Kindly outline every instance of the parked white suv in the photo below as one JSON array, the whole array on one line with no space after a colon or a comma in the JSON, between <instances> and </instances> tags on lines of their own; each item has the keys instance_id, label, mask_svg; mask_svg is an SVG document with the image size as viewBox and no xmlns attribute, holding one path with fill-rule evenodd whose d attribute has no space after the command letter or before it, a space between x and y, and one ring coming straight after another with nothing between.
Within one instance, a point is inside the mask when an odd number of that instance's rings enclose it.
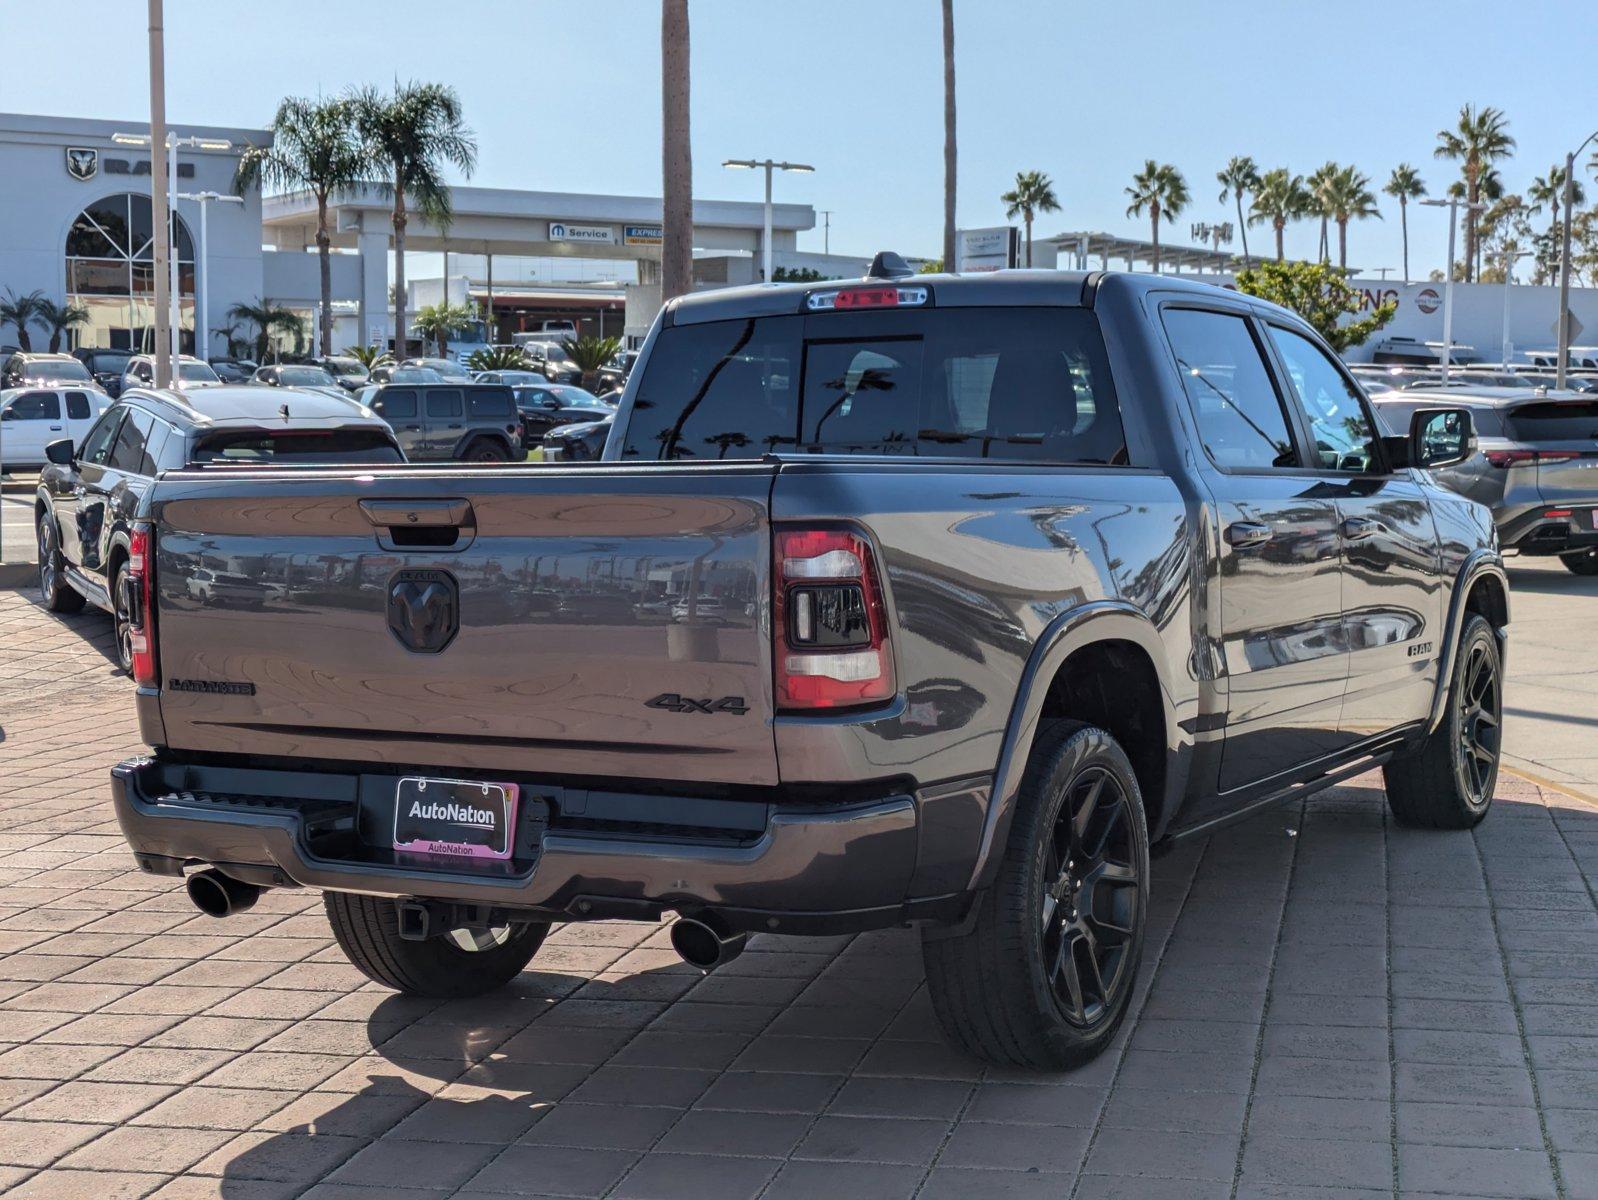
<instances>
[{"instance_id":1,"label":"parked white suv","mask_svg":"<svg viewBox=\"0 0 1598 1200\"><path fill-rule=\"evenodd\" d=\"M221 386L223 381L209 364L193 356L181 355L178 361L174 386L181 390L188 390L199 387ZM119 394L131 387L139 386L148 387L154 386L154 371L155 359L153 355L139 355L129 360L124 371Z\"/></svg>"}]
</instances>

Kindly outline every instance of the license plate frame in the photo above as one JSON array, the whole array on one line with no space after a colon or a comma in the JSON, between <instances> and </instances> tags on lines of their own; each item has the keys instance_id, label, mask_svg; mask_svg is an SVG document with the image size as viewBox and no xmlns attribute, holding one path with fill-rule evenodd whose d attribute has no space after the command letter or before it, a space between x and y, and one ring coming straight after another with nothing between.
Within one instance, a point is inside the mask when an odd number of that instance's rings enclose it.
<instances>
[{"instance_id":1,"label":"license plate frame","mask_svg":"<svg viewBox=\"0 0 1598 1200\"><path fill-rule=\"evenodd\" d=\"M405 776L396 781L392 846L397 853L425 855L433 859L505 861L513 856L520 787L512 783L415 776Z\"/></svg>"}]
</instances>

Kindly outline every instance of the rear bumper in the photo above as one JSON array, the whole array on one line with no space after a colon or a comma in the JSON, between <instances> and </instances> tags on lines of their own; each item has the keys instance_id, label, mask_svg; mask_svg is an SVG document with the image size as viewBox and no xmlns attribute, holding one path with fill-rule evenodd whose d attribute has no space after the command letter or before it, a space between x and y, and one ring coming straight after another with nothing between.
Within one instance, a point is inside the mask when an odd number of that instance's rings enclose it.
<instances>
[{"instance_id":1,"label":"rear bumper","mask_svg":"<svg viewBox=\"0 0 1598 1200\"><path fill-rule=\"evenodd\" d=\"M987 781L839 806L790 806L672 796L641 797L528 784L547 804L525 806L514 859L465 869L393 852L380 832L391 827L393 776L222 768L136 758L112 769L112 791L117 818L143 870L178 876L188 864L211 864L240 880L268 887L309 886L328 890L488 905L557 920L616 918L658 919L667 910L715 914L734 929L814 934L881 928L916 920L949 921L963 915L966 896L950 887L970 865L950 829L979 821L989 795ZM615 820L593 814L636 814L647 804L651 822Z\"/></svg>"},{"instance_id":2,"label":"rear bumper","mask_svg":"<svg viewBox=\"0 0 1598 1200\"><path fill-rule=\"evenodd\" d=\"M1499 537L1502 548L1526 555L1551 555L1598 547L1598 526L1594 526L1592 514L1598 506L1596 500L1585 503L1557 504L1544 503L1499 522ZM1570 516L1547 516L1549 509L1558 512L1570 512Z\"/></svg>"}]
</instances>

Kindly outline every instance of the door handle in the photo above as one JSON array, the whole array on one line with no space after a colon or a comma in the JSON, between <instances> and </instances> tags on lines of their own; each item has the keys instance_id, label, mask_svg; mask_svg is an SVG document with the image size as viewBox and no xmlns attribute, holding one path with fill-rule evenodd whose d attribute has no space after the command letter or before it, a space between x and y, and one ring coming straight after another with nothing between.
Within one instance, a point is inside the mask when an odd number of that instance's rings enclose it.
<instances>
[{"instance_id":1,"label":"door handle","mask_svg":"<svg viewBox=\"0 0 1598 1200\"><path fill-rule=\"evenodd\" d=\"M407 425L403 427L404 431L411 432L420 432L422 427L419 425L411 424L413 425Z\"/></svg>"},{"instance_id":2,"label":"door handle","mask_svg":"<svg viewBox=\"0 0 1598 1200\"><path fill-rule=\"evenodd\" d=\"M1341 525L1341 533L1346 540L1360 540L1368 538L1379 532L1382 527L1379 521L1367 518L1351 517L1344 520Z\"/></svg>"},{"instance_id":3,"label":"door handle","mask_svg":"<svg viewBox=\"0 0 1598 1200\"><path fill-rule=\"evenodd\" d=\"M1260 547L1270 541L1273 535L1271 529L1263 524L1251 522L1235 522L1228 526L1225 532L1225 538L1228 544L1239 549L1246 549Z\"/></svg>"},{"instance_id":4,"label":"door handle","mask_svg":"<svg viewBox=\"0 0 1598 1200\"><path fill-rule=\"evenodd\" d=\"M50 431L55 432L59 432L63 430L63 426L59 425L50 425Z\"/></svg>"}]
</instances>

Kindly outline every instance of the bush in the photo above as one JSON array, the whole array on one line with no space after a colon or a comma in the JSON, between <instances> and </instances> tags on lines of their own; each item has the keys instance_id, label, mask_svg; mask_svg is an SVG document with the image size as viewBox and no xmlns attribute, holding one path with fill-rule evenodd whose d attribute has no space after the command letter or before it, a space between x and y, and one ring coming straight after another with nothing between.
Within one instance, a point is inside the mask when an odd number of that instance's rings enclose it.
<instances>
[{"instance_id":1,"label":"bush","mask_svg":"<svg viewBox=\"0 0 1598 1200\"><path fill-rule=\"evenodd\" d=\"M1358 320L1344 320L1359 311L1358 296L1348 283L1349 272L1327 264L1304 262L1267 262L1256 268L1238 273L1235 281L1239 291L1280 305L1298 313L1337 351L1359 345L1391 321L1396 312L1396 302L1385 302L1366 317Z\"/></svg>"}]
</instances>

